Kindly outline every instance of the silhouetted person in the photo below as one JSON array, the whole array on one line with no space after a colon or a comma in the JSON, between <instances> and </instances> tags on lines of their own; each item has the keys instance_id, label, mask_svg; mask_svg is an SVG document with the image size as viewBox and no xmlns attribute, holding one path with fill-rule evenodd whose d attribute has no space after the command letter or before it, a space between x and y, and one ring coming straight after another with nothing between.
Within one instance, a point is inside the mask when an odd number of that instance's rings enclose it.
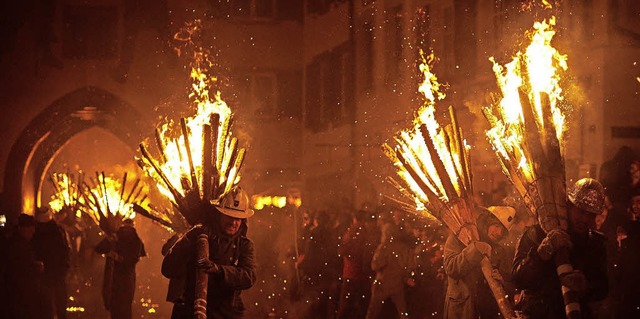
<instances>
[{"instance_id":1,"label":"silhouetted person","mask_svg":"<svg viewBox=\"0 0 640 319\"><path fill-rule=\"evenodd\" d=\"M146 252L143 243L140 239L134 227L133 220L126 219L116 233L102 240L96 247L96 252L103 254L107 254L107 258L111 258L114 263L107 263L105 270L105 284L110 285L110 289L102 292L108 294L105 299L105 306L110 312L112 319L128 319L132 318L132 304L134 296L136 284L136 274L135 267L140 258L146 256ZM107 274L112 270L108 269L109 265L113 266L111 283L107 283L109 279Z\"/></svg>"},{"instance_id":2,"label":"silhouetted person","mask_svg":"<svg viewBox=\"0 0 640 319\"><path fill-rule=\"evenodd\" d=\"M619 300L618 308L616 312L616 318L640 318L640 191L632 195L629 207L629 212L631 216L631 220L618 228L618 247L616 281L615 287Z\"/></svg>"},{"instance_id":3,"label":"silhouetted person","mask_svg":"<svg viewBox=\"0 0 640 319\"><path fill-rule=\"evenodd\" d=\"M420 243L416 250L416 268L414 277L416 286L407 288L407 306L412 319L421 319L428 318L435 319L442 318L442 311L444 303L444 286L445 276L443 268L443 249L444 242L448 236L444 232L447 228L443 226L436 228L432 226L428 229L422 228L416 229Z\"/></svg>"},{"instance_id":4,"label":"silhouetted person","mask_svg":"<svg viewBox=\"0 0 640 319\"><path fill-rule=\"evenodd\" d=\"M17 231L11 238L9 242L7 268L7 283L9 294L9 318L19 318L24 319L41 318L41 304L38 299L40 292L40 278L44 270L44 265L41 261L37 260L35 252L32 245L32 240L36 230L35 221L33 217L22 213L18 218L18 227Z\"/></svg>"},{"instance_id":5,"label":"silhouetted person","mask_svg":"<svg viewBox=\"0 0 640 319\"><path fill-rule=\"evenodd\" d=\"M175 304L184 305L185 302L184 297L184 293L186 280L186 276L182 277L169 278L169 282L166 300ZM174 244L180 239L181 235L178 233L174 233L167 241L162 247L161 255L165 256L169 253Z\"/></svg>"},{"instance_id":6,"label":"silhouetted person","mask_svg":"<svg viewBox=\"0 0 640 319\"><path fill-rule=\"evenodd\" d=\"M415 269L415 256L414 247L415 239L410 236L406 231L401 229L394 222L390 222L382 225L382 237L380 243L374 253L371 264L371 269L377 273L371 289L371 297L366 316L367 319L377 319L383 309L383 305L387 299L391 300L395 306L397 312L401 318L407 318L408 314L405 293L405 287L414 285L413 278L410 276Z\"/></svg>"},{"instance_id":7,"label":"silhouetted person","mask_svg":"<svg viewBox=\"0 0 640 319\"><path fill-rule=\"evenodd\" d=\"M343 259L342 282L340 294L338 313L338 319L349 318L357 319L365 317L370 295L371 279L374 274L370 266L374 249L372 249L373 245L369 242L371 238L370 230L366 223L370 215L364 211L358 211L354 215L352 224L343 236L341 245L339 251Z\"/></svg>"},{"instance_id":8,"label":"silhouetted person","mask_svg":"<svg viewBox=\"0 0 640 319\"><path fill-rule=\"evenodd\" d=\"M337 307L334 303L337 298L337 286L339 274L339 267L340 261L337 250L337 238L330 225L330 217L326 211L322 211L317 213L309 230L309 234L304 245L303 253L297 261L297 266L301 273L302 279L301 285L303 297L302 302L306 303L308 307L304 312L304 318L325 318L328 316L334 316Z\"/></svg>"},{"instance_id":9,"label":"silhouetted person","mask_svg":"<svg viewBox=\"0 0 640 319\"><path fill-rule=\"evenodd\" d=\"M599 180L604 188L606 194L613 206L613 211L610 211L608 219L617 226L624 222L626 218L626 210L630 197L633 193L631 166L634 160L638 160L638 157L630 147L624 146L620 148L612 159L603 163L600 170L600 176Z\"/></svg>"},{"instance_id":10,"label":"silhouetted person","mask_svg":"<svg viewBox=\"0 0 640 319\"><path fill-rule=\"evenodd\" d=\"M198 269L204 269L208 274L208 285L206 305L206 312L207 318L225 319L242 318L245 310L240 294L242 290L250 289L256 281L256 275L253 242L246 237L247 231L246 219L253 215L253 210L249 209L249 198L245 191L238 189L232 191L222 199L219 205L207 207L202 220L202 224L194 226L175 243L163 260L162 269L162 274L169 279L178 278L186 278L183 304L175 303L171 319L194 318L194 303L196 288L196 274ZM197 242L200 235L207 235L209 250L209 260L197 260Z\"/></svg>"},{"instance_id":11,"label":"silhouetted person","mask_svg":"<svg viewBox=\"0 0 640 319\"><path fill-rule=\"evenodd\" d=\"M598 181L586 177L578 181L568 193L567 209L568 213L568 230L552 230L545 234L540 225L528 227L519 242L513 264L513 280L517 289L524 290L523 296L518 306L528 318L566 318L561 284L553 258L559 249L570 249L570 261L575 271L562 275L562 284L578 294L583 318L591 318L590 303L604 299L608 293L608 282L606 262L605 239L602 235L594 231L596 216L602 213L604 208L604 189Z\"/></svg>"},{"instance_id":12,"label":"silhouetted person","mask_svg":"<svg viewBox=\"0 0 640 319\"><path fill-rule=\"evenodd\" d=\"M36 222L36 231L32 241L32 244L35 250L37 258L44 263L44 271L41 283L42 292L41 296L43 304L43 318L53 318L55 313L58 319L66 319L67 295L66 277L70 266L70 250L65 232L62 227L53 220L51 211L46 208L39 208L36 212L35 218Z\"/></svg>"}]
</instances>

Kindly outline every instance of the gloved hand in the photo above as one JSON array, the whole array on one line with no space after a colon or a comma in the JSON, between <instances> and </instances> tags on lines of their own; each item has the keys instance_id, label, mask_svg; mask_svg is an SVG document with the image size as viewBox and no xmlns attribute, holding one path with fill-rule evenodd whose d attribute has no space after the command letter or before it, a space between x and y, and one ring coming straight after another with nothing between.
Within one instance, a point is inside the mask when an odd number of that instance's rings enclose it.
<instances>
[{"instance_id":1,"label":"gloved hand","mask_svg":"<svg viewBox=\"0 0 640 319\"><path fill-rule=\"evenodd\" d=\"M498 269L493 268L492 270L491 277L496 281L502 285L504 285L504 279L498 270Z\"/></svg>"},{"instance_id":2,"label":"gloved hand","mask_svg":"<svg viewBox=\"0 0 640 319\"><path fill-rule=\"evenodd\" d=\"M492 253L492 249L491 245L485 242L480 241L476 241L475 243L474 241L475 248L479 251L484 255L490 258Z\"/></svg>"},{"instance_id":3,"label":"gloved hand","mask_svg":"<svg viewBox=\"0 0 640 319\"><path fill-rule=\"evenodd\" d=\"M547 233L547 235L542 241L537 249L538 254L542 260L550 260L555 253L559 250L563 248L571 249L572 245L571 240L569 234L564 231L559 229L555 229Z\"/></svg>"},{"instance_id":4,"label":"gloved hand","mask_svg":"<svg viewBox=\"0 0 640 319\"><path fill-rule=\"evenodd\" d=\"M200 259L196 262L198 269L203 269L208 273L212 274L216 274L220 272L220 267L215 263L207 259Z\"/></svg>"},{"instance_id":5,"label":"gloved hand","mask_svg":"<svg viewBox=\"0 0 640 319\"><path fill-rule=\"evenodd\" d=\"M577 292L580 296L584 296L587 292L588 288L588 283L583 273L579 270L575 270L571 272L562 276L561 279L561 284L567 287L571 290Z\"/></svg>"}]
</instances>

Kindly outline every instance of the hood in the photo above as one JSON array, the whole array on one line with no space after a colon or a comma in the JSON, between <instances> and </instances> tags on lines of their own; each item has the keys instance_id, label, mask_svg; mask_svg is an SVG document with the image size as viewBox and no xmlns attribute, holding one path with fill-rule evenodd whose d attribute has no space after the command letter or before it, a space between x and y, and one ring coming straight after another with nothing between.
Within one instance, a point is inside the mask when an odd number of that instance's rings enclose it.
<instances>
[{"instance_id":1,"label":"hood","mask_svg":"<svg viewBox=\"0 0 640 319\"><path fill-rule=\"evenodd\" d=\"M477 223L477 227L479 235L479 239L484 242L493 243L493 242L488 236L488 229L490 225L497 224L504 227L498 218L493 215L489 210L483 207L479 207L476 209L480 212L478 216L476 221Z\"/></svg>"}]
</instances>

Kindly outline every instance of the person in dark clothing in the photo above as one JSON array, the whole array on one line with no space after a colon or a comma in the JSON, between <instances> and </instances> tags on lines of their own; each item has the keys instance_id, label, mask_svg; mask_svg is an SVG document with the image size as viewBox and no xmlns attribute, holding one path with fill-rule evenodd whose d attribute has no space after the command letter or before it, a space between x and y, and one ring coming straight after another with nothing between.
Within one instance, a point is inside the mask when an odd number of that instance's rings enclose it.
<instances>
[{"instance_id":1,"label":"person in dark clothing","mask_svg":"<svg viewBox=\"0 0 640 319\"><path fill-rule=\"evenodd\" d=\"M364 211L359 211L354 214L353 222L342 238L342 244L340 247L339 252L343 259L342 282L338 310L338 319L355 318L364 318L369 300L371 283L372 279L375 274L371 269L370 265L375 247L371 239L370 228L367 224L367 219L370 219L368 213Z\"/></svg>"},{"instance_id":2,"label":"person in dark clothing","mask_svg":"<svg viewBox=\"0 0 640 319\"><path fill-rule=\"evenodd\" d=\"M476 223L479 236L479 240L465 247L463 243L453 234L449 236L444 249L444 265L447 278L447 288L445 298L445 306L443 318L458 319L491 318L502 318L497 303L481 270L480 263L484 256L489 257L493 267L493 278L500 282L504 283L504 277L508 272L509 262L504 249L499 243L507 234L515 215L515 209L508 207L495 207L491 210L480 208Z\"/></svg>"},{"instance_id":3,"label":"person in dark clothing","mask_svg":"<svg viewBox=\"0 0 640 319\"><path fill-rule=\"evenodd\" d=\"M184 298L183 293L184 293L186 277L177 277L175 278L170 278L169 283L166 300L170 302L180 304L184 304ZM181 235L178 233L174 233L167 241L162 247L162 251L161 252L163 256L167 255L175 243L180 239Z\"/></svg>"},{"instance_id":4,"label":"person in dark clothing","mask_svg":"<svg viewBox=\"0 0 640 319\"><path fill-rule=\"evenodd\" d=\"M415 251L415 246L416 240L406 229L402 228L395 222L391 221L386 223L382 217L380 220L381 236L380 242L376 249L372 258L371 265L372 270L376 272L375 280L372 284L371 293L371 298L368 307L366 317L368 319L375 319L379 317L383 311L385 301L390 300L395 306L396 313L402 318L409 318L407 310L405 291L407 286L413 286L414 282L411 275L416 266ZM390 212L392 219L399 212Z\"/></svg>"},{"instance_id":5,"label":"person in dark clothing","mask_svg":"<svg viewBox=\"0 0 640 319\"><path fill-rule=\"evenodd\" d=\"M7 264L7 271L6 269L9 303L9 318L18 318L25 319L40 318L42 309L40 302L35 302L40 293L40 278L44 270L44 265L42 261L37 260L35 252L32 245L32 240L36 231L35 222L33 217L22 213L18 218L18 229L16 234L9 240Z\"/></svg>"},{"instance_id":6,"label":"person in dark clothing","mask_svg":"<svg viewBox=\"0 0 640 319\"><path fill-rule=\"evenodd\" d=\"M604 206L604 189L597 180L586 178L578 181L568 193L568 228L566 232L562 230L551 230L546 235L540 225L528 227L519 242L513 264L513 280L517 289L523 290L518 307L528 318L566 318L561 284L580 294L580 307L584 318L592 318L589 303L604 299L608 293L608 284L605 242L604 236L594 231L596 216L602 213ZM555 252L563 248L570 248L570 258L574 271L563 276L561 281L558 276L553 258Z\"/></svg>"},{"instance_id":7,"label":"person in dark clothing","mask_svg":"<svg viewBox=\"0 0 640 319\"><path fill-rule=\"evenodd\" d=\"M320 211L315 216L304 244L303 252L297 262L297 266L301 273L301 281L302 297L307 307L304 311L304 318L324 318L334 316L337 309L337 305L333 303L337 298L338 290L338 281L340 270L340 261L338 253L338 245L337 238L330 225L330 217L326 211Z\"/></svg>"},{"instance_id":8,"label":"person in dark clothing","mask_svg":"<svg viewBox=\"0 0 640 319\"><path fill-rule=\"evenodd\" d=\"M407 288L406 294L407 298L407 308L412 319L427 319L425 318L437 319L442 318L442 312L444 301L444 276L442 247L449 234L445 234L441 231L448 228L429 225L426 227L415 228L415 235L419 240L419 244L416 248L416 268L414 278L415 282L415 286Z\"/></svg>"},{"instance_id":9,"label":"person in dark clothing","mask_svg":"<svg viewBox=\"0 0 640 319\"><path fill-rule=\"evenodd\" d=\"M52 212L46 208L41 208L36 211L36 231L33 238L32 244L36 253L37 258L44 263L44 271L41 284L42 292L41 299L43 303L43 318L53 318L55 313L58 319L62 319L66 318L67 298L67 290L66 279L67 273L70 267L70 249L64 229L55 222L52 218Z\"/></svg>"},{"instance_id":10,"label":"person in dark clothing","mask_svg":"<svg viewBox=\"0 0 640 319\"><path fill-rule=\"evenodd\" d=\"M105 273L103 285L103 297L106 307L110 312L112 319L128 319L132 318L132 305L136 284L136 276L135 267L140 258L146 256L146 252L144 246L135 229L131 219L126 219L116 233L108 236L99 243L96 247L96 252L107 255L107 261L105 267Z\"/></svg>"},{"instance_id":11,"label":"person in dark clothing","mask_svg":"<svg viewBox=\"0 0 640 319\"><path fill-rule=\"evenodd\" d=\"M632 196L629 211L631 216L631 220L619 228L618 240L616 282L617 294L619 302L616 312L616 318L640 318L640 272L637 270L640 265L640 190Z\"/></svg>"},{"instance_id":12,"label":"person in dark clothing","mask_svg":"<svg viewBox=\"0 0 640 319\"><path fill-rule=\"evenodd\" d=\"M209 273L206 309L207 318L226 319L242 318L245 310L240 294L242 290L250 289L256 281L256 268L254 256L254 243L246 237L247 229L246 219L253 215L253 210L249 209L249 199L247 193L238 188L232 191L222 199L219 205L210 207L203 217L202 223L193 227L182 236L171 248L162 263L162 274L169 279L180 278L186 278L184 294L184 303L175 303L171 319L194 318L194 304L196 288L196 275L198 269L204 269ZM207 235L209 247L209 260L197 260L197 240L200 235Z\"/></svg>"}]
</instances>

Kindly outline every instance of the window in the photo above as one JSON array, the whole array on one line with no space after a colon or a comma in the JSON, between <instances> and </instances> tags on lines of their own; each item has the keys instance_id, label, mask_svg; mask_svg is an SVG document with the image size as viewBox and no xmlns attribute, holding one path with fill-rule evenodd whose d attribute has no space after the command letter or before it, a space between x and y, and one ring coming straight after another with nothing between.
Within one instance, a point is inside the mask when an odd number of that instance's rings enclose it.
<instances>
[{"instance_id":1,"label":"window","mask_svg":"<svg viewBox=\"0 0 640 319\"><path fill-rule=\"evenodd\" d=\"M276 0L210 0L210 3L213 15L217 17L233 17L240 18L263 19L274 19L276 16Z\"/></svg>"},{"instance_id":2,"label":"window","mask_svg":"<svg viewBox=\"0 0 640 319\"><path fill-rule=\"evenodd\" d=\"M305 112L306 118L305 125L314 131L320 131L346 124L352 117L354 101L353 66L348 42L316 57L307 67Z\"/></svg>"},{"instance_id":3,"label":"window","mask_svg":"<svg viewBox=\"0 0 640 319\"><path fill-rule=\"evenodd\" d=\"M266 73L252 73L240 78L238 82L235 85L238 89L239 102L241 106L250 109L250 113L255 116L263 118L275 117L279 114L279 110L277 108L277 79L274 73L264 72Z\"/></svg>"},{"instance_id":4,"label":"window","mask_svg":"<svg viewBox=\"0 0 640 319\"><path fill-rule=\"evenodd\" d=\"M62 41L62 53L65 58L76 59L105 59L115 57L117 45L117 25L118 19L117 8L113 6L82 6L68 5L63 8L64 30Z\"/></svg>"},{"instance_id":5,"label":"window","mask_svg":"<svg viewBox=\"0 0 640 319\"><path fill-rule=\"evenodd\" d=\"M323 14L329 11L329 10L332 6L336 6L339 4L337 3L346 2L343 0L307 0L307 13L311 15L314 14ZM298 0L301 1L302 3L302 0Z\"/></svg>"},{"instance_id":6,"label":"window","mask_svg":"<svg viewBox=\"0 0 640 319\"><path fill-rule=\"evenodd\" d=\"M386 21L387 26L386 31L386 47L385 51L386 59L386 83L396 83L401 76L400 71L400 66L404 64L402 60L402 47L403 36L402 13L402 6L396 6L387 11L386 16Z\"/></svg>"},{"instance_id":7,"label":"window","mask_svg":"<svg viewBox=\"0 0 640 319\"><path fill-rule=\"evenodd\" d=\"M374 52L374 27L372 21L365 21L363 27L363 40L362 47L362 67L361 69L363 82L363 89L370 89L373 85Z\"/></svg>"},{"instance_id":8,"label":"window","mask_svg":"<svg viewBox=\"0 0 640 319\"><path fill-rule=\"evenodd\" d=\"M444 44L442 61L444 62L444 67L446 75L453 75L455 70L456 59L455 54L455 35L454 28L455 24L454 17L454 11L452 5L444 9L444 30L443 35L444 37L443 42Z\"/></svg>"}]
</instances>

